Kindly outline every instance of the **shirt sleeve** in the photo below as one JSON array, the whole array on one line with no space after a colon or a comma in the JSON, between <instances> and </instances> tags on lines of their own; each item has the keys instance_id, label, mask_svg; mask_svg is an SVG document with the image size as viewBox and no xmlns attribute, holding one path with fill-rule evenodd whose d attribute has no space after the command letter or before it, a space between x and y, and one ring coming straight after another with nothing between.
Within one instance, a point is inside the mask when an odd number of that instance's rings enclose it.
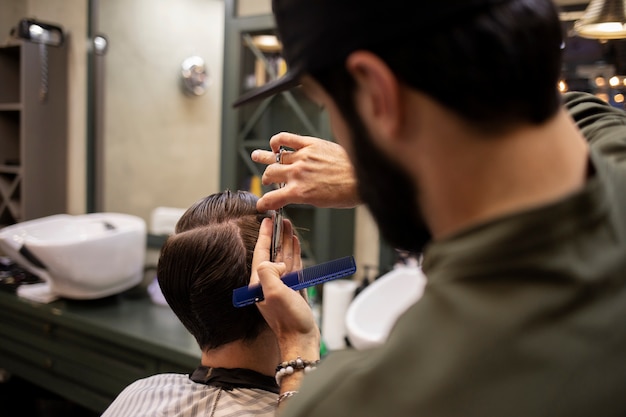
<instances>
[{"instance_id":1,"label":"shirt sleeve","mask_svg":"<svg viewBox=\"0 0 626 417\"><path fill-rule=\"evenodd\" d=\"M619 164L626 165L626 113L622 110L613 107L591 94L578 92L564 93L564 104L569 113L593 149L600 154L610 158Z\"/></svg>"}]
</instances>

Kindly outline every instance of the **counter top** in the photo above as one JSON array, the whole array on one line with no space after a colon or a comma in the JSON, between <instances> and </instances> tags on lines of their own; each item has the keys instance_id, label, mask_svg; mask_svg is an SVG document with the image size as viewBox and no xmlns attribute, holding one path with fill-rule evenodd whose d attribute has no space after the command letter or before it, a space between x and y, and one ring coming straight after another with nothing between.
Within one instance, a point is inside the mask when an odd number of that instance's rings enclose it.
<instances>
[{"instance_id":1,"label":"counter top","mask_svg":"<svg viewBox=\"0 0 626 417\"><path fill-rule=\"evenodd\" d=\"M184 327L169 307L154 304L147 295L132 295L124 294L96 300L75 300L61 299L48 304L42 304L27 300L10 293L0 291L0 305L10 304L20 310L59 324L100 338L113 339L118 344L156 356L165 356L171 361L189 362L195 367L199 363L200 350L195 340Z\"/></svg>"},{"instance_id":2,"label":"counter top","mask_svg":"<svg viewBox=\"0 0 626 417\"><path fill-rule=\"evenodd\" d=\"M179 321L169 307L154 304L146 293L134 290L123 294L96 300L75 300L61 299L48 304L41 304L21 298L11 292L0 290L0 367L100 413L126 385L137 379L161 372L191 372L200 362L200 350L195 340Z\"/></svg>"}]
</instances>

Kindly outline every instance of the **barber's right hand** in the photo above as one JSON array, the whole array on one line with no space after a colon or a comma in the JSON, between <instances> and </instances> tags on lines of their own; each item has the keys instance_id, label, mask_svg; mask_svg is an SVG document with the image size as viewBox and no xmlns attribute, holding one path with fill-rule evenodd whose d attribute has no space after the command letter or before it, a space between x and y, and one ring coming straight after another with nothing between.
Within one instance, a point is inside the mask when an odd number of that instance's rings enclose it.
<instances>
[{"instance_id":1,"label":"barber's right hand","mask_svg":"<svg viewBox=\"0 0 626 417\"><path fill-rule=\"evenodd\" d=\"M301 295L284 284L280 277L290 270L301 268L300 255L300 246L297 238L293 235L290 223L286 223L284 228L282 256L284 256L284 262L274 263L269 260L269 252L272 236L272 220L267 218L262 221L259 233L259 237L254 252L250 284L260 283L263 289L264 299L256 304L266 321L277 337L283 360L292 360L299 356L308 360L314 360L319 359L320 333L311 310L307 302Z\"/></svg>"},{"instance_id":2,"label":"barber's right hand","mask_svg":"<svg viewBox=\"0 0 626 417\"><path fill-rule=\"evenodd\" d=\"M266 193L258 200L257 207L260 212L282 207L290 203L303 204L309 204L319 207L350 208L360 204L356 186L356 180L352 165L344 148L336 143L313 137L301 136L289 133L283 132L274 136L269 140L272 151L258 150L253 151L251 157L253 161L267 165L262 178L263 185L285 183L284 187ZM276 163L276 155L281 145L294 150L283 153L281 164Z\"/></svg>"}]
</instances>

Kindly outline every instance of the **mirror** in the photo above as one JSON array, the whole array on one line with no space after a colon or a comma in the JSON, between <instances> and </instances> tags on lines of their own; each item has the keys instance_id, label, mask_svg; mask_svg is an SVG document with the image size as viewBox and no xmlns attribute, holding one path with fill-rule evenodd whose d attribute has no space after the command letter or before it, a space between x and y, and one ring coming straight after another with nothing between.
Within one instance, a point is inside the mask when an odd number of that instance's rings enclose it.
<instances>
[{"instance_id":1,"label":"mirror","mask_svg":"<svg viewBox=\"0 0 626 417\"><path fill-rule=\"evenodd\" d=\"M219 189L222 97L222 78L224 34L224 2L220 0L182 0L174 2L155 2L151 0L90 0L90 31L106 40L106 54L90 57L94 72L92 124L91 185L91 211L113 211L137 215L149 222L151 212L158 207L187 207L196 200Z\"/></svg>"}]
</instances>

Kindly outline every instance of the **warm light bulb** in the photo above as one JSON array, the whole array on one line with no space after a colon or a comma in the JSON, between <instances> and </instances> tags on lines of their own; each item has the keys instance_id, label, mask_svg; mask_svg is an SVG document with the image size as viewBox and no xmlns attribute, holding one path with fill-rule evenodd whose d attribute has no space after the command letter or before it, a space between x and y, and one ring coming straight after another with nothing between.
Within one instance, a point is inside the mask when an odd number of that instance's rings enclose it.
<instances>
[{"instance_id":1,"label":"warm light bulb","mask_svg":"<svg viewBox=\"0 0 626 417\"><path fill-rule=\"evenodd\" d=\"M595 96L604 101L607 102L609 101L609 98L607 94L603 93L597 93L599 94L595 94Z\"/></svg>"},{"instance_id":2,"label":"warm light bulb","mask_svg":"<svg viewBox=\"0 0 626 417\"><path fill-rule=\"evenodd\" d=\"M281 44L278 39L276 35L257 35L252 38L253 44L260 50L264 52L279 52L281 49Z\"/></svg>"},{"instance_id":3,"label":"warm light bulb","mask_svg":"<svg viewBox=\"0 0 626 417\"><path fill-rule=\"evenodd\" d=\"M614 102L619 103L623 103L625 98L623 94L619 93L617 94L615 94L613 98Z\"/></svg>"},{"instance_id":4,"label":"warm light bulb","mask_svg":"<svg viewBox=\"0 0 626 417\"><path fill-rule=\"evenodd\" d=\"M36 38L40 36L44 33L44 29L41 26L34 24L29 27L29 31L31 36Z\"/></svg>"},{"instance_id":5,"label":"warm light bulb","mask_svg":"<svg viewBox=\"0 0 626 417\"><path fill-rule=\"evenodd\" d=\"M563 80L560 80L558 84L558 88L561 93L568 91L568 87L567 83Z\"/></svg>"},{"instance_id":6,"label":"warm light bulb","mask_svg":"<svg viewBox=\"0 0 626 417\"><path fill-rule=\"evenodd\" d=\"M596 77L594 81L595 81L596 86L600 87L604 87L606 84L606 82L604 78L599 76L600 77Z\"/></svg>"},{"instance_id":7,"label":"warm light bulb","mask_svg":"<svg viewBox=\"0 0 626 417\"><path fill-rule=\"evenodd\" d=\"M626 37L626 26L619 22L602 22L600 23L584 25L584 26L579 25L576 30L581 37L596 39L618 39Z\"/></svg>"},{"instance_id":8,"label":"warm light bulb","mask_svg":"<svg viewBox=\"0 0 626 417\"><path fill-rule=\"evenodd\" d=\"M622 23L618 22L608 22L604 23L601 23L597 25L596 29L600 32L608 33L612 33L622 31L624 30L624 26Z\"/></svg>"},{"instance_id":9,"label":"warm light bulb","mask_svg":"<svg viewBox=\"0 0 626 417\"><path fill-rule=\"evenodd\" d=\"M609 79L609 83L612 87L616 87L620 82L619 83L619 78L616 76L614 76Z\"/></svg>"}]
</instances>

